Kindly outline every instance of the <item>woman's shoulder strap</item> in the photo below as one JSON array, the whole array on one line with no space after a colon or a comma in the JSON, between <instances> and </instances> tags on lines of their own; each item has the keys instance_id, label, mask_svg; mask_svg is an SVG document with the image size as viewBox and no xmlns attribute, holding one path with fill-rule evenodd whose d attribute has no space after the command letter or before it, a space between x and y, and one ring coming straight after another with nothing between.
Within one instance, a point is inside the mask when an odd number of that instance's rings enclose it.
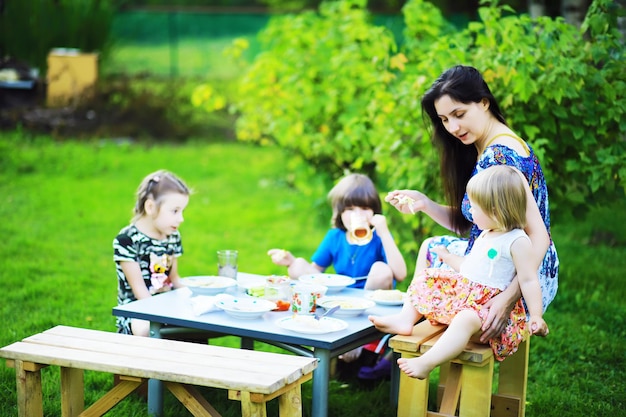
<instances>
[{"instance_id":1,"label":"woman's shoulder strap","mask_svg":"<svg viewBox=\"0 0 626 417\"><path fill-rule=\"evenodd\" d=\"M490 141L486 144L485 148L491 145L498 137L507 136L512 138L518 141L526 150L530 155L531 152L529 146L527 145L525 141L518 136L511 133L505 132L506 133L501 133L496 135L489 140Z\"/></svg>"}]
</instances>

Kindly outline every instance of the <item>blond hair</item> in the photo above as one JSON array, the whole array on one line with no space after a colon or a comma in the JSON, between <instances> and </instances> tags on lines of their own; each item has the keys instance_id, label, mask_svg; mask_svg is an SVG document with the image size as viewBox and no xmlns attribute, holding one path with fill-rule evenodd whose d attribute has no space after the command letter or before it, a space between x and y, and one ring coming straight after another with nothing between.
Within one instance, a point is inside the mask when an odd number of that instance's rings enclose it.
<instances>
[{"instance_id":1,"label":"blond hair","mask_svg":"<svg viewBox=\"0 0 626 417\"><path fill-rule=\"evenodd\" d=\"M467 192L470 199L476 204L498 225L498 229L507 231L517 228L523 229L526 225L526 215L527 197L526 184L518 171L512 167L504 165L497 165L486 168L474 175L467 184Z\"/></svg>"}]
</instances>

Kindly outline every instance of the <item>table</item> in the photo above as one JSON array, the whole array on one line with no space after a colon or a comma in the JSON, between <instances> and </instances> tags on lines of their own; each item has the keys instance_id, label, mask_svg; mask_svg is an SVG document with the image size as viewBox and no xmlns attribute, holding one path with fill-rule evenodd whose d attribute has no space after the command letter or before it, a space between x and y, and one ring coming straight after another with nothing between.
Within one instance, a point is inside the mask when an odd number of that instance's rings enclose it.
<instances>
[{"instance_id":1,"label":"table","mask_svg":"<svg viewBox=\"0 0 626 417\"><path fill-rule=\"evenodd\" d=\"M291 312L268 312L259 319L249 320L241 320L233 318L222 311L214 311L198 316L193 313L190 301L191 294L188 289L183 288L113 308L113 315L147 320L151 322L151 337L160 337L160 329L163 324L172 325L208 331L219 334L239 336L243 340L248 339L257 340L281 347L297 354L318 358L318 368L313 372L312 401L312 417L326 417L328 413L328 390L330 375L330 362L332 358L364 344L381 338L383 334L378 331L367 318L367 314L380 315L399 313L401 306L390 306L376 305L357 317L340 317L349 324L345 330L323 334L302 334L283 329L275 323L279 319L290 316ZM162 389L159 382L151 380L149 386L149 411L151 415L162 416ZM368 291L360 289L347 288L338 293L326 295L340 295L354 297L364 297Z\"/></svg>"}]
</instances>

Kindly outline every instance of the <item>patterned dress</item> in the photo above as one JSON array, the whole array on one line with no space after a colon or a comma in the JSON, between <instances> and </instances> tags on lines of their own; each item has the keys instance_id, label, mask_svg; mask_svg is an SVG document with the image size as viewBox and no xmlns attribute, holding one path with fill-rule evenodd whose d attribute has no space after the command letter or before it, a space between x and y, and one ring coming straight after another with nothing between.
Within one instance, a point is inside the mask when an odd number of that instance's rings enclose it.
<instances>
[{"instance_id":1,"label":"patterned dress","mask_svg":"<svg viewBox=\"0 0 626 417\"><path fill-rule=\"evenodd\" d=\"M169 281L169 274L174 258L180 256L183 252L180 234L176 231L163 240L153 239L139 231L133 224L122 229L113 241L114 259L116 267L118 282L118 293L117 297L118 305L124 305L136 300L129 283L121 267L121 261L138 262L140 267L146 287L153 294L165 285L172 285ZM132 334L129 317L116 317L116 324L119 333Z\"/></svg>"},{"instance_id":2,"label":"patterned dress","mask_svg":"<svg viewBox=\"0 0 626 417\"><path fill-rule=\"evenodd\" d=\"M407 291L409 299L416 310L432 323L449 324L461 310L475 310L483 324L489 311L483 305L507 287L515 276L515 268L510 251L511 244L519 238L530 239L521 229L516 229L494 238L480 236L476 241L471 252L465 257L460 272L445 268L428 268L416 275ZM520 298L511 312L508 324L503 333L488 341L497 360L501 361L516 351L521 343L529 335L524 306Z\"/></svg>"},{"instance_id":3,"label":"patterned dress","mask_svg":"<svg viewBox=\"0 0 626 417\"><path fill-rule=\"evenodd\" d=\"M547 230L550 235L550 216L547 185L540 164L531 147L529 157L521 156L509 147L497 144L487 147L476 164L473 175L493 165L507 165L515 167L524 174L530 186ZM427 258L427 266L437 268L451 268L442 262L432 250L434 247L442 245L447 247L450 252L463 256L470 252L475 240L482 231L474 224L471 229L469 239L460 238L455 236L439 236L431 239ZM542 294L544 312L557 294L559 261L554 242L551 240L548 250L538 271ZM472 217L469 211L470 206L468 197L466 193L462 206L462 212L467 219L472 221Z\"/></svg>"}]
</instances>

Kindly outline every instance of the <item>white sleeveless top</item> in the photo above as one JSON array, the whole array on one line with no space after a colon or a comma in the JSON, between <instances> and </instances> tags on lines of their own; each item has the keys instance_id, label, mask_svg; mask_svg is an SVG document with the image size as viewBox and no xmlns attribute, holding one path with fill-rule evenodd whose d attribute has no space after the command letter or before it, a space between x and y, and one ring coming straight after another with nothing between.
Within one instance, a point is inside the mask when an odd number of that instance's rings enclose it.
<instances>
[{"instance_id":1,"label":"white sleeveless top","mask_svg":"<svg viewBox=\"0 0 626 417\"><path fill-rule=\"evenodd\" d=\"M524 238L530 240L526 233L521 229L514 229L496 237L486 237L484 230L476 240L470 252L465 258L460 267L460 273L472 281L481 284L503 290L510 284L516 273L510 250L512 243L519 238Z\"/></svg>"}]
</instances>

